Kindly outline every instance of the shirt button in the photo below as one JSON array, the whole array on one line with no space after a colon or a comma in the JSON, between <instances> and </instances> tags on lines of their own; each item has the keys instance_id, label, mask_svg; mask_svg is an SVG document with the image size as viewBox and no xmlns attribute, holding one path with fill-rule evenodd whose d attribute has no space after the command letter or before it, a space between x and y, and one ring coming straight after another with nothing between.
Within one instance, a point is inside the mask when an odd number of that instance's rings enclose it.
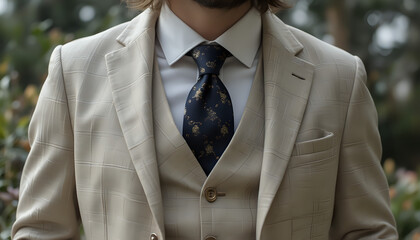
<instances>
[{"instance_id":1,"label":"shirt button","mask_svg":"<svg viewBox=\"0 0 420 240\"><path fill-rule=\"evenodd\" d=\"M207 240L217 240L216 237L212 236L208 236L204 239Z\"/></svg>"},{"instance_id":2,"label":"shirt button","mask_svg":"<svg viewBox=\"0 0 420 240\"><path fill-rule=\"evenodd\" d=\"M211 203L216 201L217 199L217 192L215 188L211 187L210 187L205 190L205 197L207 201ZM210 237L210 239L206 238L206 240L212 240Z\"/></svg>"},{"instance_id":3,"label":"shirt button","mask_svg":"<svg viewBox=\"0 0 420 240\"><path fill-rule=\"evenodd\" d=\"M150 240L158 240L158 238L156 234L154 233L152 233L150 237Z\"/></svg>"}]
</instances>

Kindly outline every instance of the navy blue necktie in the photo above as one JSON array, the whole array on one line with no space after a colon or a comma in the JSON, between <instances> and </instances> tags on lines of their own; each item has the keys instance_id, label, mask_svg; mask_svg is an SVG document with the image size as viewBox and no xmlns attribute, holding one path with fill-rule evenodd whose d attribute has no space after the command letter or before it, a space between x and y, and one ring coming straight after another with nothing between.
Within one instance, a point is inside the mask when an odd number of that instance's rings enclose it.
<instances>
[{"instance_id":1,"label":"navy blue necktie","mask_svg":"<svg viewBox=\"0 0 420 240\"><path fill-rule=\"evenodd\" d=\"M190 91L185 106L185 111L183 125L183 136L206 174L209 174L221 156L228 145L234 133L234 124L232 103L228 91L218 76L225 59L231 55L227 50L218 45L199 45L186 54L192 56L198 67L199 71L199 78L197 82Z\"/></svg>"}]
</instances>

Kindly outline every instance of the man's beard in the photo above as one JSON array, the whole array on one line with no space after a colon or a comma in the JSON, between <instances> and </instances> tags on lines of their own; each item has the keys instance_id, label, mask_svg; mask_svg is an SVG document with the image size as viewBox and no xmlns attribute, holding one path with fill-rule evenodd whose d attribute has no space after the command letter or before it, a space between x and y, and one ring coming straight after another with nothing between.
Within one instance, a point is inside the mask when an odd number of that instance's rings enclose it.
<instances>
[{"instance_id":1,"label":"man's beard","mask_svg":"<svg viewBox=\"0 0 420 240\"><path fill-rule=\"evenodd\" d=\"M250 0L192 0L194 1L205 7L211 8L222 9L231 9L239 6L249 1Z\"/></svg>"}]
</instances>

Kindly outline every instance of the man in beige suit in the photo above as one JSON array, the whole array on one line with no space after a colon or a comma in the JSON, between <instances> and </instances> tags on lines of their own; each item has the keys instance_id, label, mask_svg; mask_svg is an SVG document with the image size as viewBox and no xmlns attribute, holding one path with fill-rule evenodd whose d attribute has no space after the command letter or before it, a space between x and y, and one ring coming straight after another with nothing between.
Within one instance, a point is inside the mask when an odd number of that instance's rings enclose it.
<instances>
[{"instance_id":1,"label":"man in beige suit","mask_svg":"<svg viewBox=\"0 0 420 240\"><path fill-rule=\"evenodd\" d=\"M381 147L377 126L377 114L366 85L366 73L360 59L321 41L280 21L268 8L285 7L284 3L276 0L251 1L246 0L147 0L129 2L147 10L131 21L98 34L57 47L51 57L48 77L44 85L30 126L29 135L32 148L22 176L20 199L12 239L79 239L79 225L83 225L86 239L216 240L363 239L397 239L395 223L389 207L388 187L380 165ZM235 134L209 174L205 173L181 133L184 108L188 93L197 80L198 70L191 56L185 54L199 44L216 44L231 52L218 76L226 86L232 101Z\"/></svg>"}]
</instances>

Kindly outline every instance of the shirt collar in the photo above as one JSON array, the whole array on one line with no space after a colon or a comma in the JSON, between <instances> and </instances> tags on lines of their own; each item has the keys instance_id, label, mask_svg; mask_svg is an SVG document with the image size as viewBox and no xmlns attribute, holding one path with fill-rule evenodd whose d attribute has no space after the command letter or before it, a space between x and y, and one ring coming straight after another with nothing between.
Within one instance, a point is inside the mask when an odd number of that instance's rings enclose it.
<instances>
[{"instance_id":1,"label":"shirt collar","mask_svg":"<svg viewBox=\"0 0 420 240\"><path fill-rule=\"evenodd\" d=\"M201 43L208 41L192 29L174 14L166 3L164 3L161 10L156 29L157 36L168 64L171 65L176 62L195 46ZM261 16L258 10L251 8L242 18L229 29L216 39L210 43L215 42L227 49L232 55L249 68L251 67L260 45L262 28L261 21Z\"/></svg>"}]
</instances>

